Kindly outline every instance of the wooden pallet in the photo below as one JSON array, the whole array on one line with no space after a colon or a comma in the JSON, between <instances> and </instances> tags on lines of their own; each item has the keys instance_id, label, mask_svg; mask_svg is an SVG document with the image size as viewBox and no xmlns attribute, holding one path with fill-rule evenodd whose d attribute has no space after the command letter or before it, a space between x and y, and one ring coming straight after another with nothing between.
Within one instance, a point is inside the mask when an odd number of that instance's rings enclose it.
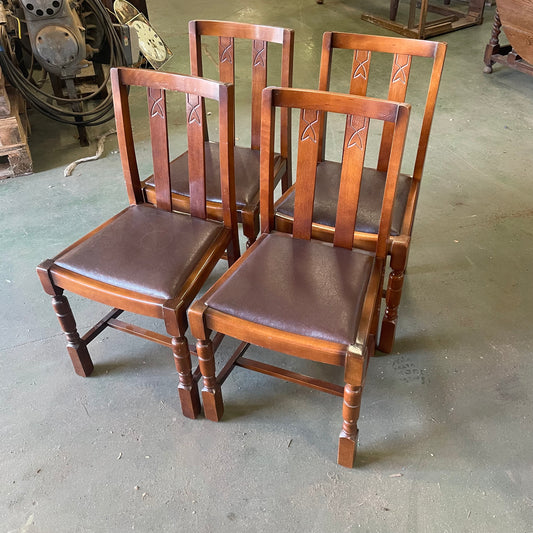
<instances>
[{"instance_id":1,"label":"wooden pallet","mask_svg":"<svg viewBox=\"0 0 533 533\"><path fill-rule=\"evenodd\" d=\"M26 112L25 102L17 91L11 87L6 87L0 72L0 179L7 178L29 174L33 172L33 168L31 156L27 140L27 135L29 127Z\"/></svg>"}]
</instances>

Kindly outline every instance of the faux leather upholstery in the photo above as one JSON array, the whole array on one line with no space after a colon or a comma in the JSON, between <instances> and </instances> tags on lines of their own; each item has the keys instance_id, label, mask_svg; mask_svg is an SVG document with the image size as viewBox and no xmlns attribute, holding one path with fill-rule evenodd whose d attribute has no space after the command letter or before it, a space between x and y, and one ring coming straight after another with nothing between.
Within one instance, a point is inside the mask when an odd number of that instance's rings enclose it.
<instances>
[{"instance_id":1,"label":"faux leather upholstery","mask_svg":"<svg viewBox=\"0 0 533 533\"><path fill-rule=\"evenodd\" d=\"M135 291L155 298L168 299L174 297L176 292L194 269L202 255L223 229L220 224L180 214L163 211L148 205L130 206L118 218L76 247L57 258L55 262L58 266L99 281L121 288Z\"/></svg>"},{"instance_id":2,"label":"faux leather upholstery","mask_svg":"<svg viewBox=\"0 0 533 533\"><path fill-rule=\"evenodd\" d=\"M320 339L347 344L354 343L356 333L355 326L359 321L361 310L373 263L373 255L367 252L336 247L324 242L294 239L288 234L272 233L259 243L234 275L219 288L207 302L211 308L267 326Z\"/></svg>"},{"instance_id":3,"label":"faux leather upholstery","mask_svg":"<svg viewBox=\"0 0 533 533\"><path fill-rule=\"evenodd\" d=\"M324 161L317 166L317 178L316 182L313 221L317 223L334 227L336 214L341 170L341 164L336 162ZM368 168L364 168L361 186L361 193L355 230L359 231L377 234L378 230L380 213L386 178L386 173ZM392 218L391 235L399 235L401 228L409 191L413 179L404 174L399 174ZM278 212L292 217L294 213L294 190L277 208Z\"/></svg>"},{"instance_id":4,"label":"faux leather upholstery","mask_svg":"<svg viewBox=\"0 0 533 533\"><path fill-rule=\"evenodd\" d=\"M234 163L236 204L238 208L249 205L258 195L259 187L260 151L236 146L234 150ZM219 144L212 142L205 142L206 189L206 196L208 201L221 202L219 155ZM171 182L172 192L189 197L188 164L188 153L186 152L170 163ZM146 181L145 185L153 187L153 176ZM275 154L275 162L282 156Z\"/></svg>"}]
</instances>

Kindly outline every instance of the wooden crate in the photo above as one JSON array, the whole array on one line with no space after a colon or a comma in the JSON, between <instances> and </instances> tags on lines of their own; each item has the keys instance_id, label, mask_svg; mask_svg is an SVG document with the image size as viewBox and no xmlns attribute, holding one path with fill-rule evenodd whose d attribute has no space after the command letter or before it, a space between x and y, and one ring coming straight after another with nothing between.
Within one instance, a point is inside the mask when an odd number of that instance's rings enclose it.
<instances>
[{"instance_id":1,"label":"wooden crate","mask_svg":"<svg viewBox=\"0 0 533 533\"><path fill-rule=\"evenodd\" d=\"M28 125L25 102L20 95L14 88L5 86L3 79L0 74L0 179L29 174L33 172L33 168L31 156L27 141Z\"/></svg>"}]
</instances>

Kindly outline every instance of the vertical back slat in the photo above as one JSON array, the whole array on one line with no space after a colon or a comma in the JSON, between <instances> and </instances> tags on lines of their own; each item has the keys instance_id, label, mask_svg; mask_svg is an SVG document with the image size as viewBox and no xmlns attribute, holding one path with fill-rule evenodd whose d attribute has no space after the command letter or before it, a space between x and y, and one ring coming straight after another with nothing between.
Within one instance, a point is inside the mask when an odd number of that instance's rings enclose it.
<instances>
[{"instance_id":1,"label":"vertical back slat","mask_svg":"<svg viewBox=\"0 0 533 533\"><path fill-rule=\"evenodd\" d=\"M202 49L201 36L198 32L197 22L193 20L189 22L189 48L191 71L191 75L201 77L203 77ZM205 102L202 98L201 111L202 115L203 131L204 140L208 142L209 138L206 118Z\"/></svg>"},{"instance_id":2,"label":"vertical back slat","mask_svg":"<svg viewBox=\"0 0 533 533\"><path fill-rule=\"evenodd\" d=\"M275 121L275 109L272 103L272 93L273 89L269 88L263 91L262 96L261 135L260 166L260 211L261 233L269 233L274 227L274 203L273 199L274 195L274 143Z\"/></svg>"},{"instance_id":3,"label":"vertical back slat","mask_svg":"<svg viewBox=\"0 0 533 533\"><path fill-rule=\"evenodd\" d=\"M306 239L310 239L311 234L316 177L316 173L319 150L319 111L310 109L302 109L300 116L297 164L297 172L295 188L295 200L293 234L294 238Z\"/></svg>"},{"instance_id":4,"label":"vertical back slat","mask_svg":"<svg viewBox=\"0 0 533 533\"><path fill-rule=\"evenodd\" d=\"M266 87L267 81L267 41L257 40L252 40L252 99L251 122L251 149L259 150L260 142L261 100L261 92Z\"/></svg>"},{"instance_id":5,"label":"vertical back slat","mask_svg":"<svg viewBox=\"0 0 533 533\"><path fill-rule=\"evenodd\" d=\"M117 70L111 70L111 77L114 106L114 112L116 124L119 150L129 202L131 205L138 204L143 202L143 197L135 151L128 98L128 88L120 82L120 72Z\"/></svg>"},{"instance_id":6,"label":"vertical back slat","mask_svg":"<svg viewBox=\"0 0 533 533\"><path fill-rule=\"evenodd\" d=\"M167 121L166 96L164 89L147 88L150 130L152 146L152 153L154 172L154 179L156 190L156 204L158 208L171 212L171 188L170 179L169 156Z\"/></svg>"},{"instance_id":7,"label":"vertical back slat","mask_svg":"<svg viewBox=\"0 0 533 533\"><path fill-rule=\"evenodd\" d=\"M205 165L205 151L203 129L203 118L202 114L203 98L192 94L186 94L186 101L187 130L188 138L188 167L189 177L190 211L191 215L197 217L205 219L207 215L206 210L206 188Z\"/></svg>"},{"instance_id":8,"label":"vertical back slat","mask_svg":"<svg viewBox=\"0 0 533 533\"><path fill-rule=\"evenodd\" d=\"M406 94L412 60L412 56L407 54L394 54L393 67L389 87L388 100L399 102L404 102ZM392 143L392 133L395 127L390 123L385 123L383 127L382 139L379 153L377 169L381 171L386 171L388 165Z\"/></svg>"},{"instance_id":9,"label":"vertical back slat","mask_svg":"<svg viewBox=\"0 0 533 533\"><path fill-rule=\"evenodd\" d=\"M438 43L435 55L426 102L421 130L413 175L413 179L420 180L422 176L432 123L444 62L446 51L446 45L443 43Z\"/></svg>"},{"instance_id":10,"label":"vertical back slat","mask_svg":"<svg viewBox=\"0 0 533 533\"><path fill-rule=\"evenodd\" d=\"M227 83L234 83L235 70L234 61L234 39L231 37L219 37L219 71L220 81Z\"/></svg>"},{"instance_id":11,"label":"vertical back slat","mask_svg":"<svg viewBox=\"0 0 533 533\"><path fill-rule=\"evenodd\" d=\"M291 87L293 78L294 35L294 31L286 29L283 32L281 75L281 87ZM287 189L291 184L292 176L290 152L291 140L291 114L288 108L282 108L280 112L280 155L287 160Z\"/></svg>"},{"instance_id":12,"label":"vertical back slat","mask_svg":"<svg viewBox=\"0 0 533 533\"><path fill-rule=\"evenodd\" d=\"M332 42L332 32L327 32L323 33L320 67L319 80L319 85L318 89L324 91L329 91L330 85L331 69L333 49ZM323 161L325 158L326 138L325 132L327 127L327 113L320 112L318 129L319 133L319 153L318 157L319 161Z\"/></svg>"},{"instance_id":13,"label":"vertical back slat","mask_svg":"<svg viewBox=\"0 0 533 533\"><path fill-rule=\"evenodd\" d=\"M387 172L386 183L382 203L382 207L376 247L376 254L378 257L385 258L387 254L387 243L390 232L392 217L392 213L398 177L400 171L409 119L410 107L407 106L399 108L391 144L391 154Z\"/></svg>"},{"instance_id":14,"label":"vertical back slat","mask_svg":"<svg viewBox=\"0 0 533 533\"><path fill-rule=\"evenodd\" d=\"M237 223L235 210L231 211L229 207L235 204L234 175L234 85L226 85L226 90L220 101L219 108L219 138L220 160L221 190L221 197L223 205L223 217L225 225L229 227L236 226Z\"/></svg>"},{"instance_id":15,"label":"vertical back slat","mask_svg":"<svg viewBox=\"0 0 533 533\"><path fill-rule=\"evenodd\" d=\"M370 69L371 56L371 52L367 50L355 50L353 59L350 84L350 94L366 96Z\"/></svg>"},{"instance_id":16,"label":"vertical back slat","mask_svg":"<svg viewBox=\"0 0 533 533\"><path fill-rule=\"evenodd\" d=\"M363 169L369 125L369 119L365 117L360 117L348 115L343 150L342 166L334 238L334 245L350 249L353 245L355 227L361 184L361 178ZM356 175L360 179L353 179Z\"/></svg>"},{"instance_id":17,"label":"vertical back slat","mask_svg":"<svg viewBox=\"0 0 533 533\"><path fill-rule=\"evenodd\" d=\"M196 21L189 21L189 49L190 57L191 75L201 77L203 76L202 54L201 45L201 35L198 33Z\"/></svg>"},{"instance_id":18,"label":"vertical back slat","mask_svg":"<svg viewBox=\"0 0 533 533\"><path fill-rule=\"evenodd\" d=\"M349 90L350 94L365 96L367 91L370 70L371 56L371 51L360 49L354 49ZM319 81L319 90L329 90L330 86L331 67L333 50L332 32L326 32L323 37L321 63ZM325 157L325 153L326 139L324 133L327 126L327 113L321 113L319 132L320 132L320 147L319 160L323 161Z\"/></svg>"}]
</instances>

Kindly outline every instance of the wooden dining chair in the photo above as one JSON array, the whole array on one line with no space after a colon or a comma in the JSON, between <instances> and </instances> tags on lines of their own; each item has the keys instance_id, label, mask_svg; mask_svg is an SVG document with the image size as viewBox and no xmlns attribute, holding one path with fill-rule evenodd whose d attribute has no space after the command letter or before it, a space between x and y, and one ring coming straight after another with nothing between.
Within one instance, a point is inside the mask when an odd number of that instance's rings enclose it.
<instances>
[{"instance_id":1,"label":"wooden dining chair","mask_svg":"<svg viewBox=\"0 0 533 533\"><path fill-rule=\"evenodd\" d=\"M326 32L323 37L319 86L319 90L330 90L333 53L335 49L343 49L353 53L348 89L351 94L366 95L370 72L372 52L392 55L392 70L388 84L388 99L397 102L405 102L413 58L424 58L432 62L425 98L417 107L422 108L423 112L413 173L402 173L399 178L392 219L391 236L387 248L390 258L390 273L385 293L386 305L382 322L378 348L383 352L390 353L394 342L398 313L420 187L434 112L446 51L446 43L334 32ZM371 242L377 239L380 211L391 147L393 126L386 122L384 126L377 164L375 168L365 166L360 199L361 215L356 229L375 235ZM313 221L313 235L317 238L329 241L333 240L337 201L342 165L325 159L325 136L319 133L321 149L317 171L317 183ZM290 232L293 224L295 184L276 202L275 226L278 230ZM363 241L355 235L354 246L364 248L374 245L368 243L368 234ZM416 98L408 101L413 105L417 104ZM328 117L324 116L320 119L326 121Z\"/></svg>"},{"instance_id":2,"label":"wooden dining chair","mask_svg":"<svg viewBox=\"0 0 533 533\"><path fill-rule=\"evenodd\" d=\"M251 41L251 141L249 146L236 145L235 150L235 173L237 213L249 246L254 241L259 231L259 160L261 91L267 86L267 73L270 80L275 73L273 68L268 69L267 54L270 44L281 44L281 58L277 84L288 88L292 85L294 30L244 23L202 20L193 20L189 24L191 75L204 76L203 56L212 62L216 60L220 81L235 84L235 66L238 58L242 60L241 53L234 53L238 41ZM219 152L218 143L209 141L208 128L204 128L205 141L208 212L211 216L222 219L222 208L218 172L218 162ZM275 183L282 182L282 191L287 189L291 182L291 171L289 163L290 141L290 120L287 112L283 111L279 131L279 149L275 155ZM186 171L188 158L188 151L171 162L172 199L174 210L188 211L189 191ZM212 54L201 38L218 36L218 54ZM144 184L146 197L151 203L154 198L153 179L148 179ZM250 110L247 103L236 108L236 116L250 116ZM201 112L204 118L206 111L202 105ZM237 86L245 85L240 78Z\"/></svg>"},{"instance_id":3,"label":"wooden dining chair","mask_svg":"<svg viewBox=\"0 0 533 533\"><path fill-rule=\"evenodd\" d=\"M218 422L224 412L220 386L234 366L239 366L336 395L344 398L342 431L339 440L338 463L351 468L355 455L360 401L369 355L373 354L387 246L392 214L392 207L408 122L409 105L331 92L296 89L268 88L263 91L261 153L261 235L239 260L198 300L190 308L188 314L192 334L197 338L197 352L204 383L202 394L205 417ZM317 240L312 237L312 215L319 146L319 111L326 111L346 117L343 143L341 181L333 244ZM360 209L359 194L370 121L384 121L392 126L392 141L377 240L373 236L368 250L353 248L354 228ZM277 108L300 109L296 187L296 205L292 235L275 231L273 201L275 168L273 147L275 118ZM301 358L344 367L344 386L242 357L249 343ZM216 378L211 330L244 341Z\"/></svg>"},{"instance_id":4,"label":"wooden dining chair","mask_svg":"<svg viewBox=\"0 0 533 533\"><path fill-rule=\"evenodd\" d=\"M77 374L85 377L91 374L93 367L87 345L108 326L172 348L179 377L178 389L184 416L194 418L200 412L200 404L197 384L192 375L189 346L185 335L187 324L186 310L217 262L227 249L229 261L233 262L239 255L234 193L233 160L233 87L227 84L194 77L139 69L120 68L111 70L115 115L122 166L130 205L103 224L55 256L39 265L37 271L45 292L51 295L54 309L67 339L67 349ZM168 92L185 93L189 153L195 155L189 159L191 214L174 213L171 209L169 174L169 142L166 99ZM219 103L220 174L224 222L209 220L206 214L202 115L195 110L205 97ZM146 87L156 195L154 206L143 201L134 141L128 95L133 86ZM69 304L64 294L66 290L114 308L81 338ZM123 311L163 319L168 336L117 319Z\"/></svg>"}]
</instances>

